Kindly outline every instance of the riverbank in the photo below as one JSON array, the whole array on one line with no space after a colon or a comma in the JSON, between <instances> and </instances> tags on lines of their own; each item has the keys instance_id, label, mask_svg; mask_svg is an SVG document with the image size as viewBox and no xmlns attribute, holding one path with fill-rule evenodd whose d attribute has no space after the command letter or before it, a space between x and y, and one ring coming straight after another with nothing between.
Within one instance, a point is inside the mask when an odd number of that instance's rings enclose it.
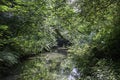
<instances>
[{"instance_id":1,"label":"riverbank","mask_svg":"<svg viewBox=\"0 0 120 80\"><path fill-rule=\"evenodd\" d=\"M10 71L10 74L0 79L3 80L40 80L38 79L42 80L43 77L44 80L48 80L48 77L51 80L57 80L58 78L62 78L64 73L65 76L63 77L66 78L68 77L68 72L66 71L67 72L62 72L63 70L63 64L65 69L65 64L66 64L65 60L67 57L67 55L68 53L66 48L59 48L55 50L51 52L42 53L42 54L34 56L35 57L30 57L24 61L21 62L23 63L20 63L13 67L12 68ZM67 71L70 71L70 68L68 68L69 70Z\"/></svg>"}]
</instances>

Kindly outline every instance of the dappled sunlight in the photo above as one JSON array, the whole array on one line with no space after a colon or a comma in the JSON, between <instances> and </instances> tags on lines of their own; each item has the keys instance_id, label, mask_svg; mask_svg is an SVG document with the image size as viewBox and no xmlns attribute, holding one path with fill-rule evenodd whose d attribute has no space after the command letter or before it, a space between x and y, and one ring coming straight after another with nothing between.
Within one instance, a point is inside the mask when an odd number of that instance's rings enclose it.
<instances>
[{"instance_id":1,"label":"dappled sunlight","mask_svg":"<svg viewBox=\"0 0 120 80\"><path fill-rule=\"evenodd\" d=\"M120 0L0 0L0 80L120 80L120 23Z\"/></svg>"}]
</instances>

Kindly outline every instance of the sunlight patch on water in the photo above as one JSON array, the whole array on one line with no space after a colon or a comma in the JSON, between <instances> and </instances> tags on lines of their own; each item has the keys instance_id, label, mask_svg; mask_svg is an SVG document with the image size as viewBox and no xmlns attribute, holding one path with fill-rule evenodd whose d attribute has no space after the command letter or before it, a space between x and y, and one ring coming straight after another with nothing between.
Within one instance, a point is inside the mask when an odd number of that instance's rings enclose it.
<instances>
[{"instance_id":1,"label":"sunlight patch on water","mask_svg":"<svg viewBox=\"0 0 120 80\"><path fill-rule=\"evenodd\" d=\"M70 74L68 78L68 80L75 80L80 78L80 73L77 68L73 68L73 69Z\"/></svg>"}]
</instances>

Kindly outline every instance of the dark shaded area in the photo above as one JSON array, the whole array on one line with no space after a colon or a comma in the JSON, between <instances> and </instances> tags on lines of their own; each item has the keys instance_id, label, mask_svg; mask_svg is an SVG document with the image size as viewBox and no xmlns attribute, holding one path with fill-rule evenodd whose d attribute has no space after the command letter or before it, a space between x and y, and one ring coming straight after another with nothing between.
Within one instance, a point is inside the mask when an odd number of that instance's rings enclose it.
<instances>
[{"instance_id":1,"label":"dark shaded area","mask_svg":"<svg viewBox=\"0 0 120 80\"><path fill-rule=\"evenodd\" d=\"M59 29L54 29L54 30L56 34L56 39L57 45L58 47L62 47L65 46L63 47L71 46L73 44L70 42L71 41L67 39L61 34Z\"/></svg>"},{"instance_id":2,"label":"dark shaded area","mask_svg":"<svg viewBox=\"0 0 120 80\"><path fill-rule=\"evenodd\" d=\"M57 41L57 46L59 47L61 47L66 46L64 47L69 46L73 44L69 41L70 40L60 38L59 38L55 41Z\"/></svg>"}]
</instances>

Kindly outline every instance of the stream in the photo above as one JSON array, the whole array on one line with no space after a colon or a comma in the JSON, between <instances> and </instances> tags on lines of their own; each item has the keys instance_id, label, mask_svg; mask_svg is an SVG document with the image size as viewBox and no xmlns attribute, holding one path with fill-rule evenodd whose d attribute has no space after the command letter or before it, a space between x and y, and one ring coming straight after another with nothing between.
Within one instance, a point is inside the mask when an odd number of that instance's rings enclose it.
<instances>
[{"instance_id":1,"label":"stream","mask_svg":"<svg viewBox=\"0 0 120 80\"><path fill-rule=\"evenodd\" d=\"M80 77L80 73L76 67L75 68L74 62L71 61L71 59L69 59L67 55L68 55L67 50L64 48L59 48L59 49L49 52L43 53L34 57L31 57L29 58L25 61L17 65L12 69L11 70L10 72L11 74L0 79L3 80L78 80Z\"/></svg>"}]
</instances>

